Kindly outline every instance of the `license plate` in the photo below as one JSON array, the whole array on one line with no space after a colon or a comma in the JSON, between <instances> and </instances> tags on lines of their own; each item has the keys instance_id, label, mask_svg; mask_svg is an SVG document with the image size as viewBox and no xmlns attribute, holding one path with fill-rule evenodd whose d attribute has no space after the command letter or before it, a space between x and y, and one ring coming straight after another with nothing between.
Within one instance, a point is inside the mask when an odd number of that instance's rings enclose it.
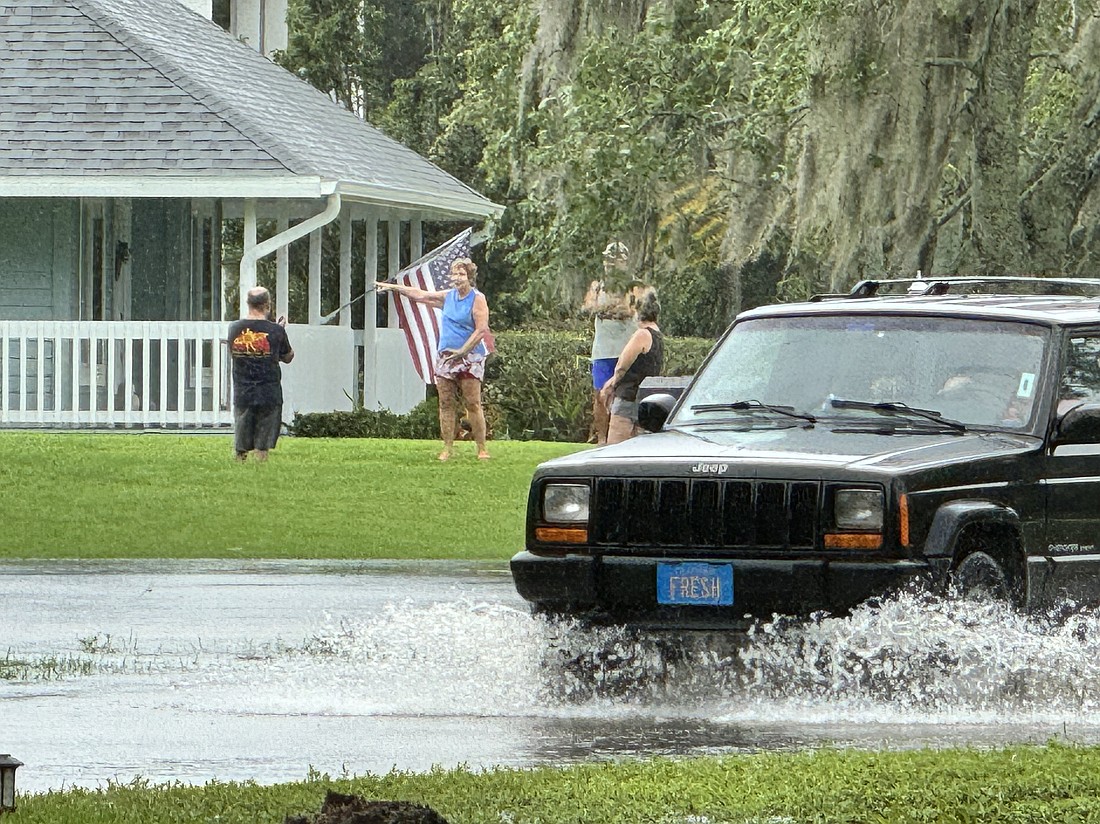
<instances>
[{"instance_id":1,"label":"license plate","mask_svg":"<svg viewBox=\"0 0 1100 824\"><path fill-rule=\"evenodd\" d=\"M689 563L659 563L657 570L657 600L659 604L679 605L729 606L733 604L733 566L697 562Z\"/></svg>"}]
</instances>

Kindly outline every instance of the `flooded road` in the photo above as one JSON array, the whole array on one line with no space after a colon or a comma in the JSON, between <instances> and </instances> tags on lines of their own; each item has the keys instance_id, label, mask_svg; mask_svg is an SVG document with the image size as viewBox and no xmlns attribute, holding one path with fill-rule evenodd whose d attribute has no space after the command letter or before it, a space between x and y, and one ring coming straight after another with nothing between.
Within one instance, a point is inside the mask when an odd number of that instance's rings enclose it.
<instances>
[{"instance_id":1,"label":"flooded road","mask_svg":"<svg viewBox=\"0 0 1100 824\"><path fill-rule=\"evenodd\" d=\"M671 639L614 631L556 627L531 617L512 587L506 564L363 562L61 562L0 565L0 737L0 748L25 762L18 775L21 793L131 781L255 780L260 783L302 780L312 770L333 776L468 765L470 769L821 746L906 747L1023 742L1100 742L1100 617L1094 611L1025 619L996 607L907 595L865 607L846 619L823 619L805 626L764 625L737 647L706 636Z\"/></svg>"}]
</instances>

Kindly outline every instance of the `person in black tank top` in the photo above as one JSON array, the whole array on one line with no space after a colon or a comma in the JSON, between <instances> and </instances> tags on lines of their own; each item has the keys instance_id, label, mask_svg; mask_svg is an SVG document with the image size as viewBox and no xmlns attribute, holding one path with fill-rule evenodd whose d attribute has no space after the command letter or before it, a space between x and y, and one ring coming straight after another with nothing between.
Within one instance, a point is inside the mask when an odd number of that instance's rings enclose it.
<instances>
[{"instance_id":1,"label":"person in black tank top","mask_svg":"<svg viewBox=\"0 0 1100 824\"><path fill-rule=\"evenodd\" d=\"M640 384L647 377L660 375L663 368L663 335L657 322L661 310L655 289L647 289L636 302L636 315L639 328L625 346L617 361L614 373L601 390L601 398L610 410L610 420L607 444L619 443L637 434L637 395Z\"/></svg>"}]
</instances>

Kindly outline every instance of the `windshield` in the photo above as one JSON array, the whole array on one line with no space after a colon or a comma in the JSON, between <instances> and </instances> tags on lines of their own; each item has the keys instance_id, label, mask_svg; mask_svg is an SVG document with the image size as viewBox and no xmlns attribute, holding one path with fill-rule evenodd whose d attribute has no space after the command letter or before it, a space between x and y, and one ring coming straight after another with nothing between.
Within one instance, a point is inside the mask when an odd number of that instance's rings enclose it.
<instances>
[{"instance_id":1,"label":"windshield","mask_svg":"<svg viewBox=\"0 0 1100 824\"><path fill-rule=\"evenodd\" d=\"M738 323L693 382L671 425L725 421L729 418L766 415L769 405L831 421L890 416L894 423L916 426L935 424L926 416L907 414L901 404L971 426L1027 427L1034 413L1038 378L1050 332L1044 327L1020 323L936 317L845 316L761 318Z\"/></svg>"}]
</instances>

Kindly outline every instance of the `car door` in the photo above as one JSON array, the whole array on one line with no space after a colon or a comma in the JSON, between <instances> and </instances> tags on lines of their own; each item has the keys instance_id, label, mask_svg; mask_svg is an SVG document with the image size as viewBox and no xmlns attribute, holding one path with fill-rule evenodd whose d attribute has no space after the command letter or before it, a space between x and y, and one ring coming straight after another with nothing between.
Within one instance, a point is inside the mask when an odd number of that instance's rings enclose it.
<instances>
[{"instance_id":1,"label":"car door","mask_svg":"<svg viewBox=\"0 0 1100 824\"><path fill-rule=\"evenodd\" d=\"M1047 512L1046 542L1040 557L1032 556L1028 561L1033 594L1047 604L1067 597L1077 600L1096 600L1100 595L1100 444L1066 444L1049 450L1046 458ZM1100 403L1100 329L1067 330L1063 340L1060 372L1052 414L1056 417L1078 403Z\"/></svg>"}]
</instances>

